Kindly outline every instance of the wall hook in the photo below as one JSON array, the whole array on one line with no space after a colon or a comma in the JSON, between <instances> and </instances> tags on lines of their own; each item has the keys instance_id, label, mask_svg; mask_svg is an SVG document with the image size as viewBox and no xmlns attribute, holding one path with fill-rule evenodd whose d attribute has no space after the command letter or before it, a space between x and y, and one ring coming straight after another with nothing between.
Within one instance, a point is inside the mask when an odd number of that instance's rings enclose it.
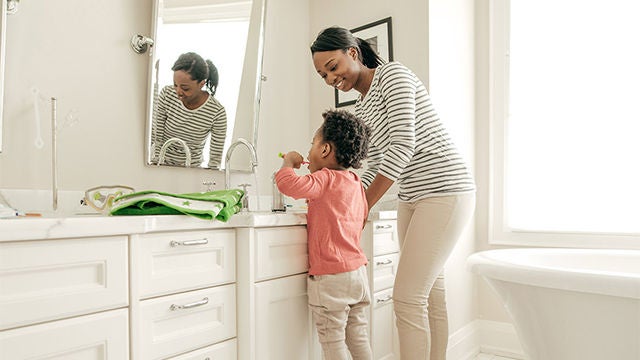
<instances>
[{"instance_id":1,"label":"wall hook","mask_svg":"<svg viewBox=\"0 0 640 360\"><path fill-rule=\"evenodd\" d=\"M142 54L144 53L153 46L154 42L154 40L148 37L139 34L132 36L131 42L131 46L135 53Z\"/></svg>"}]
</instances>

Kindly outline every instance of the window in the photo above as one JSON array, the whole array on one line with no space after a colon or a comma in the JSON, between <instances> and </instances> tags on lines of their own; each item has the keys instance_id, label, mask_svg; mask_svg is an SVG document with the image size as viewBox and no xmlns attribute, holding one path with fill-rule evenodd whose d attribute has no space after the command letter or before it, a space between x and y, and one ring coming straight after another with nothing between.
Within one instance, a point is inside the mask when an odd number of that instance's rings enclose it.
<instances>
[{"instance_id":1,"label":"window","mask_svg":"<svg viewBox=\"0 0 640 360\"><path fill-rule=\"evenodd\" d=\"M605 2L570 0L511 1L507 0L492 0L490 14L491 72L492 179L492 243L549 246L595 246L640 248L640 105L640 48L638 44L640 3L636 1L612 0Z\"/></svg>"}]
</instances>

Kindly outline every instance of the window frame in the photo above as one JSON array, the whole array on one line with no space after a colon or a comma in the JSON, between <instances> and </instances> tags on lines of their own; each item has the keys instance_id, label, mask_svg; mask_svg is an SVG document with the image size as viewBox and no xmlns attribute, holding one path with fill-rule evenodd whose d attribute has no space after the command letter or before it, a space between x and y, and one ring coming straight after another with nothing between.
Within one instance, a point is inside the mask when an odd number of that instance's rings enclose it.
<instances>
[{"instance_id":1,"label":"window frame","mask_svg":"<svg viewBox=\"0 0 640 360\"><path fill-rule=\"evenodd\" d=\"M493 245L549 247L640 249L640 234L634 234L579 232L566 232L536 231L512 228L508 226L506 207L506 161L507 157L506 138L508 124L507 120L509 97L509 0L489 0L489 122L489 193L489 223L488 244Z\"/></svg>"}]
</instances>

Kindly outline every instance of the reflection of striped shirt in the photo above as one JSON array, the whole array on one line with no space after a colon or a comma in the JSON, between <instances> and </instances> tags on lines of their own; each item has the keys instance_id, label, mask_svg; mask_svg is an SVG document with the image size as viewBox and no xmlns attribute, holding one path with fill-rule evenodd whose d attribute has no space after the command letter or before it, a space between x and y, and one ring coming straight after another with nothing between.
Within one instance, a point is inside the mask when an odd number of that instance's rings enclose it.
<instances>
[{"instance_id":1,"label":"reflection of striped shirt","mask_svg":"<svg viewBox=\"0 0 640 360\"><path fill-rule=\"evenodd\" d=\"M168 140L175 137L183 140L187 143L191 153L191 166L200 166L203 160L203 151L207 138L211 133L208 167L218 168L220 164L226 135L227 123L225 108L211 94L204 104L193 110L187 109L179 99L173 86L169 86L163 88L159 95L157 105L154 110L154 118L152 130L152 141L154 145L154 162L158 160L161 147ZM181 144L176 142L166 150L164 164L175 165L184 165L186 156Z\"/></svg>"},{"instance_id":2,"label":"reflection of striped shirt","mask_svg":"<svg viewBox=\"0 0 640 360\"><path fill-rule=\"evenodd\" d=\"M404 201L414 201L425 197L449 195L475 191L475 184L456 148L432 105L430 97L420 79L405 66L397 62L391 62L377 67L369 90L365 97L360 96L355 105L356 115L364 120L373 130L369 152L368 167L362 176L363 182L367 187L378 173L399 183L399 200Z\"/></svg>"}]
</instances>

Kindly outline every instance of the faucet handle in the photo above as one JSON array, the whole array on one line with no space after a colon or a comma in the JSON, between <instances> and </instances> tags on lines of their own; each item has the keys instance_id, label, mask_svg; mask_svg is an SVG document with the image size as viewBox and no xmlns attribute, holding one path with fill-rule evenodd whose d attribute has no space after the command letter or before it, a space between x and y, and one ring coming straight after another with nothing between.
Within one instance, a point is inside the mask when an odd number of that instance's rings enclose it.
<instances>
[{"instance_id":1,"label":"faucet handle","mask_svg":"<svg viewBox=\"0 0 640 360\"><path fill-rule=\"evenodd\" d=\"M252 185L248 183L244 183L242 184L237 185L241 187L242 187L244 194L241 201L242 205L241 211L248 211L249 209L248 194L247 187L249 187Z\"/></svg>"},{"instance_id":2,"label":"faucet handle","mask_svg":"<svg viewBox=\"0 0 640 360\"><path fill-rule=\"evenodd\" d=\"M208 180L210 181L204 180L202 182L203 187L204 186L206 186L206 192L214 191L213 190L213 186L217 185L215 184L217 183L213 180Z\"/></svg>"}]
</instances>

